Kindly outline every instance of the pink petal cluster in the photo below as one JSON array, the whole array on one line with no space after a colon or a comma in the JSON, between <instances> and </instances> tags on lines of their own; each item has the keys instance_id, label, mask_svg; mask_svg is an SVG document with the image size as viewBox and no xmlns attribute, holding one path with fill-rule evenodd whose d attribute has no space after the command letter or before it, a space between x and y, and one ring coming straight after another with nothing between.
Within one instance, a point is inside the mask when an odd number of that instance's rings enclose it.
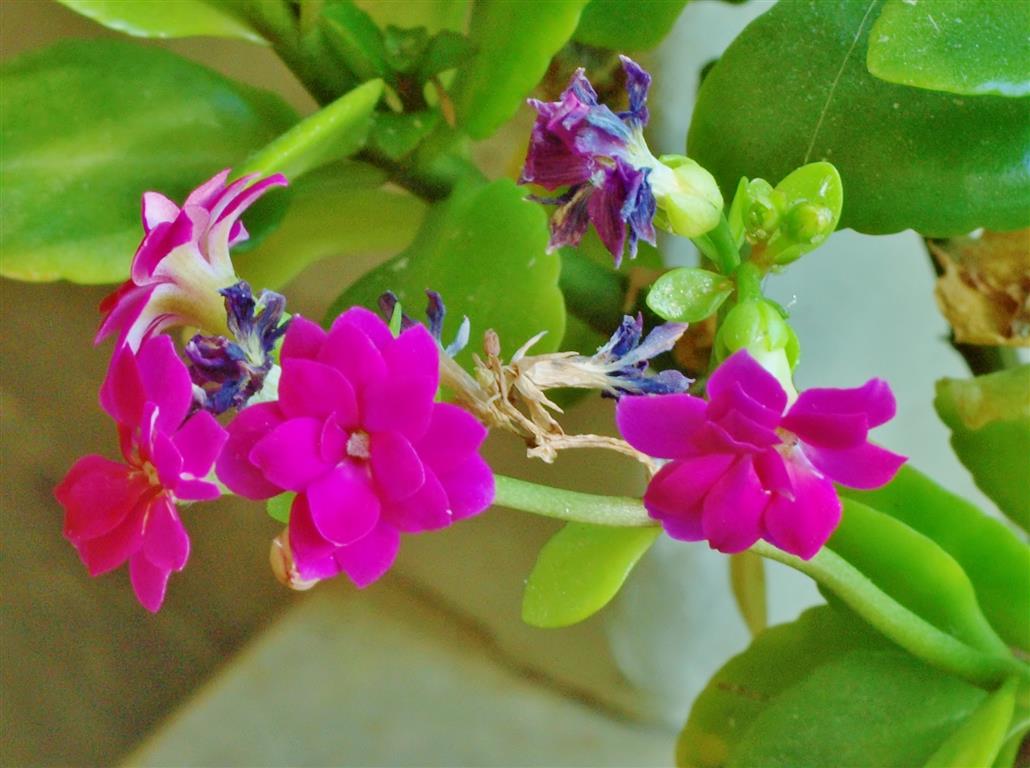
<instances>
[{"instance_id":1,"label":"pink petal cluster","mask_svg":"<svg viewBox=\"0 0 1030 768\"><path fill-rule=\"evenodd\" d=\"M290 511L288 541L298 575L305 580L329 578L343 572L360 588L373 582L390 568L398 551L400 534L438 529L483 511L493 501L494 485L491 470L477 452L487 432L475 418L456 406L436 402L440 350L426 328L416 324L394 338L386 324L367 309L353 308L342 314L328 332L304 318L294 317L283 341L278 402L248 406L229 426L229 440L217 464L218 477L234 492L253 499L269 498L285 491L297 492Z\"/></svg>"},{"instance_id":2,"label":"pink petal cluster","mask_svg":"<svg viewBox=\"0 0 1030 768\"><path fill-rule=\"evenodd\" d=\"M636 448L654 457L671 459L650 482L644 500L650 516L660 521L668 535L686 541L707 540L712 548L729 553L746 550L761 537L781 549L804 559L812 558L825 543L841 519L841 506L833 482L862 489L877 488L890 480L906 458L867 442L869 430L892 419L896 404L887 383L876 378L854 389L811 389L802 393L787 411L788 397L778 380L742 350L729 357L712 375L707 385L708 401L687 394L623 397L617 406L617 421L623 437Z\"/></svg>"},{"instance_id":3,"label":"pink petal cluster","mask_svg":"<svg viewBox=\"0 0 1030 768\"><path fill-rule=\"evenodd\" d=\"M221 172L192 192L181 207L157 192L148 192L143 195L142 216L145 235L132 261L130 279L104 300L100 309L105 316L96 338L97 343L116 333L119 347L126 342L134 351L146 339L172 325L189 325L214 333L227 334L224 303L219 290L238 282L229 254L229 248L249 237L239 216L271 187L287 185L286 179L279 174L260 180L253 174L227 184L229 169Z\"/></svg>"},{"instance_id":4,"label":"pink petal cluster","mask_svg":"<svg viewBox=\"0 0 1030 768\"><path fill-rule=\"evenodd\" d=\"M208 500L220 496L219 486L205 480L228 436L211 414L201 411L187 418L192 403L192 385L187 371L167 335L144 341L137 357L127 345L118 348L101 391L101 403L105 411L116 421L124 464L93 454L78 460L54 491L65 512L65 533L94 577L114 569L128 561L132 585L139 600L149 611L156 612L163 602L170 573L183 569L189 554L189 539L176 508L177 500Z\"/></svg>"}]
</instances>

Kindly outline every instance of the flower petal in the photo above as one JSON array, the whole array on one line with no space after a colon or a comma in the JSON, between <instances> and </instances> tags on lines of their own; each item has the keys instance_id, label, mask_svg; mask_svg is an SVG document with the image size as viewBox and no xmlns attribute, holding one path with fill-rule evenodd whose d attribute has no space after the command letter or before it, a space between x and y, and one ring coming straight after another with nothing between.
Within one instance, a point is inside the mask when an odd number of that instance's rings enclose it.
<instances>
[{"instance_id":1,"label":"flower petal","mask_svg":"<svg viewBox=\"0 0 1030 768\"><path fill-rule=\"evenodd\" d=\"M706 390L709 400L716 401L737 383L750 398L781 415L787 403L787 395L777 379L750 356L746 350L742 349L734 353L719 366L708 380Z\"/></svg>"},{"instance_id":2,"label":"flower petal","mask_svg":"<svg viewBox=\"0 0 1030 768\"><path fill-rule=\"evenodd\" d=\"M151 458L151 462L156 469L162 486L167 489L174 489L178 483L183 464L182 458L172 441L166 434L158 433L153 438L153 450Z\"/></svg>"},{"instance_id":3,"label":"flower petal","mask_svg":"<svg viewBox=\"0 0 1030 768\"><path fill-rule=\"evenodd\" d=\"M289 526L289 541L296 568L301 577L305 579L317 579L330 578L340 573L340 567L332 556L336 547L319 533L312 520L310 507L303 493L294 498L291 508Z\"/></svg>"},{"instance_id":4,"label":"flower petal","mask_svg":"<svg viewBox=\"0 0 1030 768\"><path fill-rule=\"evenodd\" d=\"M136 427L140 422L146 397L135 356L127 345L122 345L115 351L103 384L100 391L100 399L103 409L119 424Z\"/></svg>"},{"instance_id":5,"label":"flower petal","mask_svg":"<svg viewBox=\"0 0 1030 768\"><path fill-rule=\"evenodd\" d=\"M804 454L815 468L832 481L851 487L861 489L874 489L882 486L891 480L907 458L870 443L865 443L856 447L840 450L834 450L806 445L801 446Z\"/></svg>"},{"instance_id":6,"label":"flower petal","mask_svg":"<svg viewBox=\"0 0 1030 768\"><path fill-rule=\"evenodd\" d=\"M650 482L644 497L644 503L651 517L660 521L669 535L680 540L696 541L704 538L701 520L703 498L734 462L734 456L726 454L709 454L671 462L663 467Z\"/></svg>"},{"instance_id":7,"label":"flower petal","mask_svg":"<svg viewBox=\"0 0 1030 768\"><path fill-rule=\"evenodd\" d=\"M327 337L327 332L315 323L299 315L294 315L290 321L290 325L285 334L280 354L281 361L296 358L313 360L317 358Z\"/></svg>"},{"instance_id":8,"label":"flower petal","mask_svg":"<svg viewBox=\"0 0 1030 768\"><path fill-rule=\"evenodd\" d=\"M157 428L162 432L170 433L178 429L188 412L192 402L192 385L188 370L176 352L172 338L163 335L148 339L141 347L137 359L140 374L147 401L155 403L158 407Z\"/></svg>"},{"instance_id":9,"label":"flower petal","mask_svg":"<svg viewBox=\"0 0 1030 768\"><path fill-rule=\"evenodd\" d=\"M782 455L777 450L771 449L757 454L753 457L755 469L764 489L772 493L777 493L792 499L795 492L793 483Z\"/></svg>"},{"instance_id":10,"label":"flower petal","mask_svg":"<svg viewBox=\"0 0 1030 768\"><path fill-rule=\"evenodd\" d=\"M788 414L861 414L865 416L870 429L889 421L896 414L896 402L887 382L881 379L871 379L859 388L812 388L801 393Z\"/></svg>"},{"instance_id":11,"label":"flower petal","mask_svg":"<svg viewBox=\"0 0 1030 768\"><path fill-rule=\"evenodd\" d=\"M170 570L158 566L150 562L142 551L139 551L129 559L129 568L132 585L138 600L148 611L155 613L160 609L165 597Z\"/></svg>"},{"instance_id":12,"label":"flower petal","mask_svg":"<svg viewBox=\"0 0 1030 768\"><path fill-rule=\"evenodd\" d=\"M487 429L472 415L458 406L446 403L435 403L427 431L416 444L416 449L422 461L437 472L445 472L459 465L471 455L476 452L487 436Z\"/></svg>"},{"instance_id":13,"label":"flower petal","mask_svg":"<svg viewBox=\"0 0 1030 768\"><path fill-rule=\"evenodd\" d=\"M182 471L202 479L208 474L229 437L228 433L208 411L198 411L186 421L174 435L172 439L183 460Z\"/></svg>"},{"instance_id":14,"label":"flower petal","mask_svg":"<svg viewBox=\"0 0 1030 768\"><path fill-rule=\"evenodd\" d=\"M112 461L98 455L89 455L77 461L54 491L56 498L65 511L64 535L72 542L76 543L101 536L111 531L121 523L150 487L145 477L124 464Z\"/></svg>"},{"instance_id":15,"label":"flower petal","mask_svg":"<svg viewBox=\"0 0 1030 768\"><path fill-rule=\"evenodd\" d=\"M437 342L423 325L416 324L401 333L384 351L383 355L391 376L395 377L412 376L428 377L434 380L434 393L438 385L440 351Z\"/></svg>"},{"instance_id":16,"label":"flower petal","mask_svg":"<svg viewBox=\"0 0 1030 768\"><path fill-rule=\"evenodd\" d=\"M228 426L228 439L216 462L216 473L220 481L236 494L255 500L270 498L281 493L282 489L267 480L259 467L249 460L249 456L256 443L282 422L282 415L276 403L264 403L250 406L241 411Z\"/></svg>"},{"instance_id":17,"label":"flower petal","mask_svg":"<svg viewBox=\"0 0 1030 768\"><path fill-rule=\"evenodd\" d=\"M334 556L340 567L357 587L364 588L379 579L392 565L399 549L400 534L394 527L381 523L366 536L359 540L336 551Z\"/></svg>"},{"instance_id":18,"label":"flower petal","mask_svg":"<svg viewBox=\"0 0 1030 768\"><path fill-rule=\"evenodd\" d=\"M217 484L211 482L199 480L182 480L174 487L174 498L185 501L207 501L216 499L221 496L221 490Z\"/></svg>"},{"instance_id":19,"label":"flower petal","mask_svg":"<svg viewBox=\"0 0 1030 768\"><path fill-rule=\"evenodd\" d=\"M821 413L802 410L791 409L783 419L782 426L795 434L805 443L823 448L836 449L845 449L857 446L865 442L868 435L868 423L865 415L857 413Z\"/></svg>"},{"instance_id":20,"label":"flower petal","mask_svg":"<svg viewBox=\"0 0 1030 768\"><path fill-rule=\"evenodd\" d=\"M404 500L387 503L383 509L383 519L401 531L407 533L415 533L448 527L453 521L447 493L434 472L427 469L424 482L417 492Z\"/></svg>"},{"instance_id":21,"label":"flower petal","mask_svg":"<svg viewBox=\"0 0 1030 768\"><path fill-rule=\"evenodd\" d=\"M380 493L388 500L399 501L409 497L418 491L425 481L425 472L421 459L409 441L397 431L372 434L370 447L372 476Z\"/></svg>"},{"instance_id":22,"label":"flower petal","mask_svg":"<svg viewBox=\"0 0 1030 768\"><path fill-rule=\"evenodd\" d=\"M313 481L332 468L323 459L321 453L321 438L324 422L313 418L296 418L281 423L259 440L250 451L249 460L259 468L267 481L281 489L302 492Z\"/></svg>"},{"instance_id":23,"label":"flower petal","mask_svg":"<svg viewBox=\"0 0 1030 768\"><path fill-rule=\"evenodd\" d=\"M142 547L146 509L151 504L151 498L147 497L140 500L120 524L105 535L76 543L79 555L91 576L96 577L117 568L123 564Z\"/></svg>"},{"instance_id":24,"label":"flower petal","mask_svg":"<svg viewBox=\"0 0 1030 768\"><path fill-rule=\"evenodd\" d=\"M365 333L381 352L393 342L393 336L387 324L375 313L363 307L356 306L350 308L337 317L333 324L333 329L338 325L352 325Z\"/></svg>"},{"instance_id":25,"label":"flower petal","mask_svg":"<svg viewBox=\"0 0 1030 768\"><path fill-rule=\"evenodd\" d=\"M481 513L492 504L495 492L495 485L492 470L483 458L474 454L457 467L445 473L441 473L438 477L447 494L451 515L454 520L461 520Z\"/></svg>"},{"instance_id":26,"label":"flower petal","mask_svg":"<svg viewBox=\"0 0 1030 768\"><path fill-rule=\"evenodd\" d=\"M366 391L379 386L387 378L387 368L381 352L372 339L358 326L344 322L333 325L326 342L319 353L318 360L340 372L351 384L361 401Z\"/></svg>"},{"instance_id":27,"label":"flower petal","mask_svg":"<svg viewBox=\"0 0 1030 768\"><path fill-rule=\"evenodd\" d=\"M346 545L363 537L376 525L380 515L380 504L364 469L349 462L343 462L327 473L310 483L305 492L313 524L323 538L337 545Z\"/></svg>"},{"instance_id":28,"label":"flower petal","mask_svg":"<svg viewBox=\"0 0 1030 768\"><path fill-rule=\"evenodd\" d=\"M374 391L367 392L364 404L364 426L371 432L397 431L403 433L409 440L418 441L426 432L433 412L437 381L436 377L413 375L409 376L392 376Z\"/></svg>"},{"instance_id":29,"label":"flower petal","mask_svg":"<svg viewBox=\"0 0 1030 768\"><path fill-rule=\"evenodd\" d=\"M774 546L806 560L814 556L826 542L839 523L841 516L841 503L831 482L793 464L790 469L795 492L793 500L776 494L764 512L764 535Z\"/></svg>"},{"instance_id":30,"label":"flower petal","mask_svg":"<svg viewBox=\"0 0 1030 768\"><path fill-rule=\"evenodd\" d=\"M731 468L712 486L703 503L702 524L705 535L711 547L725 553L735 553L750 548L760 537L762 532L761 525L762 515L770 500L769 494L763 489L750 457L744 457L737 460Z\"/></svg>"},{"instance_id":31,"label":"flower petal","mask_svg":"<svg viewBox=\"0 0 1030 768\"><path fill-rule=\"evenodd\" d=\"M634 448L656 458L680 458L691 454L692 448L689 436L704 423L706 404L702 399L686 394L626 396L619 400L616 410L616 421L620 433Z\"/></svg>"},{"instance_id":32,"label":"flower petal","mask_svg":"<svg viewBox=\"0 0 1030 768\"><path fill-rule=\"evenodd\" d=\"M190 541L182 522L173 503L163 494L154 499L148 510L143 545L143 552L151 563L164 570L181 571L188 559L190 548Z\"/></svg>"},{"instance_id":33,"label":"flower petal","mask_svg":"<svg viewBox=\"0 0 1030 768\"><path fill-rule=\"evenodd\" d=\"M344 428L355 426L358 420L358 409L354 390L351 385L337 369L321 363L302 359L289 359L284 361L279 386L279 405L286 418L310 417L322 420L334 413L337 421Z\"/></svg>"},{"instance_id":34,"label":"flower petal","mask_svg":"<svg viewBox=\"0 0 1030 768\"><path fill-rule=\"evenodd\" d=\"M718 391L717 395L710 397L707 413L708 419L719 420L731 412L739 412L761 426L772 428L779 426L781 419L781 411L772 409L764 405L746 393L738 382L733 382Z\"/></svg>"}]
</instances>

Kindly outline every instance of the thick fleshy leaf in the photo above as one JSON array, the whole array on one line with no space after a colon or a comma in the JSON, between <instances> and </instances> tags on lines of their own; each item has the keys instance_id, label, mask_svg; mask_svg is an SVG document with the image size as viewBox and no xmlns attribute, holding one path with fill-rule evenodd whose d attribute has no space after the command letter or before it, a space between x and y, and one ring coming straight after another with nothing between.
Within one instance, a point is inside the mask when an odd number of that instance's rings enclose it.
<instances>
[{"instance_id":1,"label":"thick fleshy leaf","mask_svg":"<svg viewBox=\"0 0 1030 768\"><path fill-rule=\"evenodd\" d=\"M0 210L4 223L2 275L37 282L63 278L87 284L123 280L143 231L138 218L140 194L157 189L179 201L199 182L269 141L295 121L295 115L276 95L244 86L162 49L115 40L68 40L6 62L0 72L0 138L4 147L1 169L5 188Z\"/></svg>"},{"instance_id":2,"label":"thick fleshy leaf","mask_svg":"<svg viewBox=\"0 0 1030 768\"><path fill-rule=\"evenodd\" d=\"M509 355L530 338L545 329L549 334L534 347L534 352L555 351L564 331L565 311L557 283L561 264L557 254L546 254L547 228L544 210L523 200L523 192L508 180L458 190L448 201L435 206L410 249L365 276L341 295L327 314L334 318L342 309L356 304L375 308L378 297L386 290L393 290L404 307L422 307L427 287L440 293L448 309L442 336L447 339L454 337L464 315L470 317L474 340L491 327L498 332L504 352ZM466 366L480 345L474 341L455 358Z\"/></svg>"},{"instance_id":3,"label":"thick fleshy leaf","mask_svg":"<svg viewBox=\"0 0 1030 768\"><path fill-rule=\"evenodd\" d=\"M990 94L1011 97L1030 96L1030 50L1025 32L1030 28L1030 8L1024 3L993 0L919 0L918 4L897 0L888 0L872 28L866 62L870 72L877 77L893 83L964 95Z\"/></svg>"},{"instance_id":4,"label":"thick fleshy leaf","mask_svg":"<svg viewBox=\"0 0 1030 768\"><path fill-rule=\"evenodd\" d=\"M937 382L934 404L938 414L951 431L951 445L982 491L990 497L1007 516L1026 530L1030 530L1030 472L1028 468L1030 453L1030 365L1023 365L1018 368L978 377L967 381L947 379Z\"/></svg>"},{"instance_id":5,"label":"thick fleshy leaf","mask_svg":"<svg viewBox=\"0 0 1030 768\"><path fill-rule=\"evenodd\" d=\"M646 3L635 0L591 0L584 8L573 38L576 42L619 51L639 51L653 49L669 33L684 7L687 0L652 0Z\"/></svg>"},{"instance_id":6,"label":"thick fleshy leaf","mask_svg":"<svg viewBox=\"0 0 1030 768\"><path fill-rule=\"evenodd\" d=\"M834 2L819 0L783 0L750 24L734 42L703 81L687 141L689 154L714 174L728 197L743 176L777 181L797 167L816 160L830 160L839 171L846 193L840 225L876 235L911 228L928 235L943 236L968 232L980 226L1005 232L1030 223L1030 174L1025 167L1025 148L1030 137L1030 100L988 96L962 98L888 83L871 76L864 65L871 29L883 5L882 0ZM754 125L763 125L760 140L756 140Z\"/></svg>"},{"instance_id":7,"label":"thick fleshy leaf","mask_svg":"<svg viewBox=\"0 0 1030 768\"><path fill-rule=\"evenodd\" d=\"M459 127L476 139L486 138L515 114L525 98L545 74L552 58L571 37L577 26L581 10L588 0L553 0L547 3L525 3L518 0L491 0L475 3L469 26L469 38L478 51L473 65L462 69L452 89Z\"/></svg>"},{"instance_id":8,"label":"thick fleshy leaf","mask_svg":"<svg viewBox=\"0 0 1030 768\"><path fill-rule=\"evenodd\" d=\"M228 11L225 3L211 2L204 0L176 0L172 2L155 2L151 0L57 0L63 5L107 27L132 36L155 38L174 38L196 36L235 38L266 45L264 38L254 29L237 16Z\"/></svg>"},{"instance_id":9,"label":"thick fleshy leaf","mask_svg":"<svg viewBox=\"0 0 1030 768\"><path fill-rule=\"evenodd\" d=\"M665 320L676 322L697 322L703 320L713 314L733 292L734 286L732 281L726 277L703 269L682 267L663 274L649 289L646 301L649 308Z\"/></svg>"},{"instance_id":10,"label":"thick fleshy leaf","mask_svg":"<svg viewBox=\"0 0 1030 768\"><path fill-rule=\"evenodd\" d=\"M297 494L287 492L271 498L266 501L266 512L272 519L285 524L289 523L292 505Z\"/></svg>"},{"instance_id":11,"label":"thick fleshy leaf","mask_svg":"<svg viewBox=\"0 0 1030 768\"><path fill-rule=\"evenodd\" d=\"M364 469L349 462L343 462L307 486L306 495L313 523L321 536L336 545L347 545L362 538L374 528L379 519L380 505Z\"/></svg>"},{"instance_id":12,"label":"thick fleshy leaf","mask_svg":"<svg viewBox=\"0 0 1030 768\"><path fill-rule=\"evenodd\" d=\"M767 625L767 602L764 560L757 554L750 552L742 552L729 557L729 565L731 586L736 603L752 637L765 630Z\"/></svg>"},{"instance_id":13,"label":"thick fleshy leaf","mask_svg":"<svg viewBox=\"0 0 1030 768\"><path fill-rule=\"evenodd\" d=\"M626 528L602 526L580 523L569 523L544 546L528 578L523 599L522 618L526 623L540 627L562 627L580 622L600 610L616 595L635 564L653 544L661 529L657 527Z\"/></svg>"},{"instance_id":14,"label":"thick fleshy leaf","mask_svg":"<svg viewBox=\"0 0 1030 768\"><path fill-rule=\"evenodd\" d=\"M616 421L621 436L636 449L656 458L680 458L692 452L691 436L705 420L706 402L700 398L685 394L629 396L620 398L616 411Z\"/></svg>"},{"instance_id":15,"label":"thick fleshy leaf","mask_svg":"<svg viewBox=\"0 0 1030 768\"><path fill-rule=\"evenodd\" d=\"M936 627L972 647L991 654L1007 654L1007 648L982 613L970 580L958 562L932 540L896 519L850 499L845 499L843 519L826 546L841 557L892 598Z\"/></svg>"},{"instance_id":16,"label":"thick fleshy leaf","mask_svg":"<svg viewBox=\"0 0 1030 768\"><path fill-rule=\"evenodd\" d=\"M982 703L962 725L945 741L925 764L925 768L965 768L969 766L992 766L1005 740L1014 709L1017 679L1010 679Z\"/></svg>"},{"instance_id":17,"label":"thick fleshy leaf","mask_svg":"<svg viewBox=\"0 0 1030 768\"><path fill-rule=\"evenodd\" d=\"M969 577L984 613L1006 642L1026 651L1030 649L1030 578L1014 578L1014 574L1030 574L1030 547L1001 522L990 517L970 502L944 488L907 464L887 486L865 493L843 488L842 493L898 520L933 540L959 563Z\"/></svg>"},{"instance_id":18,"label":"thick fleshy leaf","mask_svg":"<svg viewBox=\"0 0 1030 768\"><path fill-rule=\"evenodd\" d=\"M724 766L785 766L808 768L827 766L920 766L987 696L983 690L941 673L903 653L850 614L823 606L806 611L797 621L763 631L745 652L735 657L713 676L694 704L677 744L677 765L695 768L720 768Z\"/></svg>"}]
</instances>

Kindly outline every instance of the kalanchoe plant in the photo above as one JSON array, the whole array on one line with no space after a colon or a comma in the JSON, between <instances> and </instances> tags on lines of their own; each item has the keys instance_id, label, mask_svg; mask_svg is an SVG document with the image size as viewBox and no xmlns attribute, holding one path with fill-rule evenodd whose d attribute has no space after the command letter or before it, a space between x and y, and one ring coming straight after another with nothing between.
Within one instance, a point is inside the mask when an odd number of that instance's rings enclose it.
<instances>
[{"instance_id":1,"label":"kalanchoe plant","mask_svg":"<svg viewBox=\"0 0 1030 768\"><path fill-rule=\"evenodd\" d=\"M127 563L134 593L149 612L179 598L168 581L189 559L188 506L232 494L261 502L283 526L271 545L271 570L287 586L301 590L341 574L363 589L390 571L405 536L433 532L500 507L553 517L568 523L542 550L526 586L523 617L536 626L567 626L603 608L657 537L704 543L729 556L735 595L756 641L718 673L694 707L677 750L682 765L954 765L1013 766L1029 729L1030 550L1019 535L919 473L868 434L895 417L895 396L882 378L851 389L796 389L802 346L789 313L765 295L765 280L821 246L842 222L868 233L915 229L928 237L1027 227L1025 42L979 0L818 3L784 0L756 20L705 77L691 130L690 157L654 152L645 138L651 73L616 50L651 48L673 24L677 3L589 2L535 3L471 0L468 24L440 21L441 30L379 28L376 13L349 2L202 3L183 11L68 0L67 5L114 28L144 35L215 34L269 43L320 105L304 120L273 98L155 49L99 40L43 51L3 71L4 274L26 279L127 280L103 302L97 342L115 342L99 403L116 424L122 460L79 458L55 489L67 538L94 577ZM959 455L1002 512L1025 527L1025 450L1030 441L1025 368L940 386L936 403ZM581 493L495 474L483 452L489 432L507 432L525 442L527 457L552 462L571 449L609 450L636 460L647 490L632 497ZM972 237L978 259L945 266L972 286L978 314L1014 324L1027 293L1017 235ZM323 326L296 312L276 290L311 261L326 255L403 250L337 299ZM830 604L766 631L760 557L781 562L816 580ZM535 114L520 178L486 181L466 150L528 103ZM706 261L692 267L618 274L602 259L575 253L592 226L617 267L664 232L693 241ZM598 434L573 432L562 408L587 391L610 410ZM250 207L289 176L293 196L276 220ZM240 277L229 251L248 238L244 215L261 240ZM1009 367L1006 353L959 347L978 367ZM136 213L122 203L142 193L143 238L132 256ZM39 159L76 154L83 159L26 174ZM177 203L149 187L159 184L180 193L227 165ZM168 157L159 175L134 155ZM689 379L676 361L702 358ZM425 323L410 312L426 292ZM879 730L864 741L856 734L868 720Z\"/></svg>"}]
</instances>

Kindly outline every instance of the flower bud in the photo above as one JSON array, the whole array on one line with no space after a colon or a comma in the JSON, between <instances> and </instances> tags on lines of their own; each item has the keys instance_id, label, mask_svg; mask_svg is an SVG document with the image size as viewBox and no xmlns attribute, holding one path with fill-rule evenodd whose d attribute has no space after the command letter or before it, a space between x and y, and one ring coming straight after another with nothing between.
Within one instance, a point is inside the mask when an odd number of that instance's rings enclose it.
<instances>
[{"instance_id":1,"label":"flower bud","mask_svg":"<svg viewBox=\"0 0 1030 768\"><path fill-rule=\"evenodd\" d=\"M304 591L310 589L318 583L318 579L305 580L299 574L296 567L290 546L288 529L284 529L281 534L272 541L269 553L269 561L273 574L280 583L296 591Z\"/></svg>"},{"instance_id":2,"label":"flower bud","mask_svg":"<svg viewBox=\"0 0 1030 768\"><path fill-rule=\"evenodd\" d=\"M683 237L698 237L717 227L723 207L723 198L713 175L690 158L680 155L664 155L651 171L650 179L657 206L663 212L672 232Z\"/></svg>"},{"instance_id":3,"label":"flower bud","mask_svg":"<svg viewBox=\"0 0 1030 768\"><path fill-rule=\"evenodd\" d=\"M791 372L798 362L800 349L796 334L786 321L781 311L772 303L763 299L742 301L728 313L719 328L715 342L716 358L721 361L740 349L747 349L750 355L778 379L788 392L793 392Z\"/></svg>"}]
</instances>

